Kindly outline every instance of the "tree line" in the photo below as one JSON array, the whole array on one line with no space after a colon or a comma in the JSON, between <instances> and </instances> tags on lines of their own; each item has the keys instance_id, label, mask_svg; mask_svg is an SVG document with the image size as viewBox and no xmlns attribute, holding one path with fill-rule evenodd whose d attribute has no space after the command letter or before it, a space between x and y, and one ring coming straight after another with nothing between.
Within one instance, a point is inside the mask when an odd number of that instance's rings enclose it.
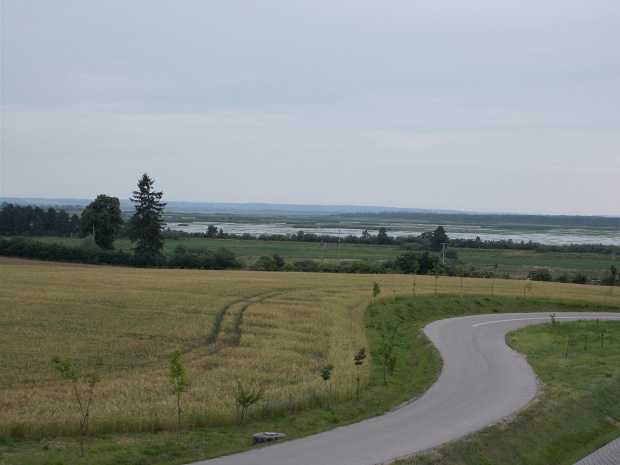
<instances>
[{"instance_id":1,"label":"tree line","mask_svg":"<svg viewBox=\"0 0 620 465\"><path fill-rule=\"evenodd\" d=\"M342 237L334 235L309 233L302 230L288 234L265 234L253 235L249 233L238 234L226 233L222 228L218 228L214 225L209 225L205 232L190 232L166 230L164 234L169 239L178 239L185 237L221 239L256 240L263 241L290 242L335 243L377 245L398 245L402 246L409 243L417 243L424 247L437 251L441 250L443 242L449 241L444 229L441 225L435 231L424 232L418 236L405 236L393 237L389 236L386 227L380 227L377 234L373 235L365 229L360 236L348 235Z\"/></svg>"},{"instance_id":2,"label":"tree line","mask_svg":"<svg viewBox=\"0 0 620 465\"><path fill-rule=\"evenodd\" d=\"M289 235L235 235L227 233L210 224L204 233L187 233L180 231L165 230L163 215L166 203L162 202L163 192L154 189L154 180L144 172L131 196L135 211L128 221L124 221L118 198L101 194L84 209L80 217L50 208L45 211L39 207L23 207L5 204L0 212L0 236L15 236L12 241L0 239L0 254L26 258L124 266L142 266L199 269L237 269L245 267L233 253L224 249L208 249L204 247L189 249L179 243L171 256L163 256L164 239L179 239L186 236L219 239L265 240L334 243L361 243L392 246L399 245L404 252L396 258L380 263L369 262L360 260L336 264L305 260L288 263L277 254L261 256L246 268L267 271L300 271L342 273L394 273L481 277L495 277L491 271L472 268L464 270L458 259L457 248L514 249L603 253L615 253L614 247L598 245L549 246L532 242L494 241L483 241L478 237L474 239L450 239L443 226L416 236L390 237L385 227L381 227L375 237L364 230L361 237L349 236L344 237L306 233L301 230ZM39 235L75 235L84 238L91 237L96 247L89 247L88 241L80 248L26 241L22 236L34 236ZM132 254L114 251L114 241L122 233L132 241ZM583 276L572 277L560 276L559 281L585 282L587 278ZM618 275L614 267L603 280L615 283ZM549 273L540 272L531 279L540 280L551 280Z\"/></svg>"},{"instance_id":3,"label":"tree line","mask_svg":"<svg viewBox=\"0 0 620 465\"><path fill-rule=\"evenodd\" d=\"M362 215L353 213L342 214L342 216L352 218L361 218L372 221L391 220L400 220L447 224L451 223L479 225L483 224L524 225L586 227L597 227L616 228L620 227L620 217L567 215L543 215L521 214L495 214L452 212L381 212L377 213L366 213Z\"/></svg>"},{"instance_id":4,"label":"tree line","mask_svg":"<svg viewBox=\"0 0 620 465\"><path fill-rule=\"evenodd\" d=\"M443 226L433 231L425 231L418 235L399 236L395 237L389 236L385 227L380 227L377 235L373 235L367 231L363 231L361 236L349 235L339 236L306 232L302 230L288 234L263 234L253 235L249 233L238 234L228 233L214 225L209 225L204 232L189 232L174 230L164 230L165 239L177 240L185 237L192 238L227 239L284 242L336 243L351 244L378 245L388 245L399 246L406 250L432 250L438 252L442 250L442 243L446 243L448 249L468 248L473 249L500 249L523 250L542 252L577 253L597 253L604 254L619 253L618 248L611 245L597 244L567 244L561 245L545 244L533 241L515 241L511 239L499 240L483 240L479 237L472 239L453 239L448 237Z\"/></svg>"},{"instance_id":5,"label":"tree line","mask_svg":"<svg viewBox=\"0 0 620 465\"><path fill-rule=\"evenodd\" d=\"M73 234L77 236L79 232L80 217L75 213L71 214L64 210L57 210L52 207L44 210L40 207L14 205L9 203L3 202L0 212L0 236L45 236L68 237Z\"/></svg>"},{"instance_id":6,"label":"tree line","mask_svg":"<svg viewBox=\"0 0 620 465\"><path fill-rule=\"evenodd\" d=\"M0 238L0 255L55 261L123 266L216 269L240 268L242 265L231 252L224 250L211 250L203 249L186 253L177 252L171 257L164 256L162 252L164 247L164 225L163 214L166 203L161 201L164 192L154 190L154 181L145 173L138 182L137 189L133 191L131 200L135 208L135 212L126 223L123 218L118 198L101 194L83 210L81 217L74 216L66 229L59 229L58 235L74 235L83 238L92 238L93 246L87 240L79 247L71 247L55 243L47 244L25 240L24 236L49 235L53 224L66 224L67 213L57 214L52 207L46 213L38 207L21 207L8 204L3 206L0 217L5 228L1 230L1 235L15 236L10 240ZM114 250L114 239L122 233L129 237L132 243L132 254ZM16 224L24 226L16 228Z\"/></svg>"},{"instance_id":7,"label":"tree line","mask_svg":"<svg viewBox=\"0 0 620 465\"><path fill-rule=\"evenodd\" d=\"M76 214L71 215L65 210L56 211L52 206L46 211L39 207L14 205L4 202L0 211L0 236L31 236L92 237L97 246L104 250L113 250L114 239L120 234L126 234L135 245L135 254L154 257L160 255L164 245L163 227L164 227L163 213L166 203L160 201L164 193L154 190L154 181L145 173L139 181L131 199L136 211L126 225L121 211L119 198L103 194L98 195L96 199L84 208L80 217Z\"/></svg>"}]
</instances>

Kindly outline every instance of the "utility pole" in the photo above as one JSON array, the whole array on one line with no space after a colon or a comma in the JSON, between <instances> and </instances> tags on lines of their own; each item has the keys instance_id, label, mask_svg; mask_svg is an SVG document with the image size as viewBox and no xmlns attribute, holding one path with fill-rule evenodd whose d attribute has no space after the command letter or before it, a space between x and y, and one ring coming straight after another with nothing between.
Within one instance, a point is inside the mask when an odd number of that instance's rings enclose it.
<instances>
[{"instance_id":1,"label":"utility pole","mask_svg":"<svg viewBox=\"0 0 620 465\"><path fill-rule=\"evenodd\" d=\"M338 265L340 265L340 235L341 231L339 228L338 241L338 248L337 246L338 254Z\"/></svg>"},{"instance_id":2,"label":"utility pole","mask_svg":"<svg viewBox=\"0 0 620 465\"><path fill-rule=\"evenodd\" d=\"M445 255L446 247L447 243L442 243L442 264L445 264Z\"/></svg>"}]
</instances>

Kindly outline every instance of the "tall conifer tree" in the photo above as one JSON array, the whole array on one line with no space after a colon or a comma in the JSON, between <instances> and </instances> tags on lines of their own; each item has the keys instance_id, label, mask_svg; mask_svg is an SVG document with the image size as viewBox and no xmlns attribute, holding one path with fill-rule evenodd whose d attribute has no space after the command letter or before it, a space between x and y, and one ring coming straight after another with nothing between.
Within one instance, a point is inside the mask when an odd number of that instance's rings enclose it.
<instances>
[{"instance_id":1,"label":"tall conifer tree","mask_svg":"<svg viewBox=\"0 0 620 465\"><path fill-rule=\"evenodd\" d=\"M137 242L135 252L140 255L151 256L160 255L164 247L163 228L164 223L162 215L166 203L160 202L164 192L157 192L153 190L154 181L145 173L138 183L138 190L133 191L133 197L131 200L134 204L136 211L131 223L131 242Z\"/></svg>"}]
</instances>

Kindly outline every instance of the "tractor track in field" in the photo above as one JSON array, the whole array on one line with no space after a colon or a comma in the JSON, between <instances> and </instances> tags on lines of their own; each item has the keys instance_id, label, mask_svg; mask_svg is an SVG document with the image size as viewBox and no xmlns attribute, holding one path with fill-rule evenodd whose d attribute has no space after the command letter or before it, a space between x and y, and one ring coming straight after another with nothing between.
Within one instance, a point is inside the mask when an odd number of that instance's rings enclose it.
<instances>
[{"instance_id":1,"label":"tractor track in field","mask_svg":"<svg viewBox=\"0 0 620 465\"><path fill-rule=\"evenodd\" d=\"M241 298L230 302L224 306L216 313L211 331L205 338L206 345L214 345L218 342L221 342L223 346L237 346L241 340L243 319L246 310L255 303L261 303L269 299L290 291L290 289L284 289L276 291L272 291ZM233 318L232 331L223 331L222 324L225 318L230 315L230 311L237 306L239 304L239 308ZM229 333L224 337L224 332ZM218 347L217 351L221 350Z\"/></svg>"}]
</instances>

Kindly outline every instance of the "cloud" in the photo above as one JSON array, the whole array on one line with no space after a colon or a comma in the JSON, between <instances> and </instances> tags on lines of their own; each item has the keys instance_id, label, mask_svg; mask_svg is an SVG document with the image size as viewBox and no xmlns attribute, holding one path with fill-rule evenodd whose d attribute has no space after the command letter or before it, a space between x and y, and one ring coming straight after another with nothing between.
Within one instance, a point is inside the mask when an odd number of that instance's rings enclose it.
<instances>
[{"instance_id":1,"label":"cloud","mask_svg":"<svg viewBox=\"0 0 620 465\"><path fill-rule=\"evenodd\" d=\"M342 203L431 208L549 213L620 214L611 194L620 166L615 161L619 139L619 31L616 25L620 4L602 1L499 2L395 1L289 2L99 1L85 2L4 0L2 18L2 148L0 193L5 196L90 197L105 193L126 198L143 172L148 172L172 200L295 203Z\"/></svg>"}]
</instances>

